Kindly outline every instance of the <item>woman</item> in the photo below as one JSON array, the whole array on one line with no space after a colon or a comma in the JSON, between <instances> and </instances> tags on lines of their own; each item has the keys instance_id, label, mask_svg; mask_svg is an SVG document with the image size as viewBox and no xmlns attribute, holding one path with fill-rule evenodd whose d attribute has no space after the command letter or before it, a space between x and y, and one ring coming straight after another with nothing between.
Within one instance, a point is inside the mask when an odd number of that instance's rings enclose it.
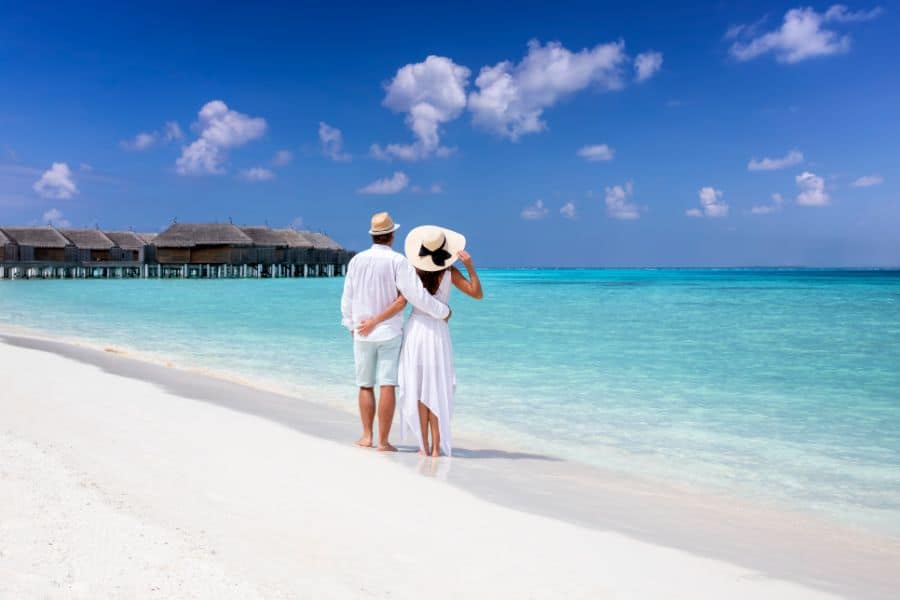
<instances>
[{"instance_id":1,"label":"woman","mask_svg":"<svg viewBox=\"0 0 900 600\"><path fill-rule=\"evenodd\" d=\"M411 434L419 440L419 454L435 457L452 454L450 425L455 397L455 377L451 339L447 322L427 315L414 309L404 329L404 337L400 360L399 377L402 437ZM434 226L420 226L409 232L405 244L405 253L410 263L415 267L425 289L443 303L448 303L451 284L474 299L483 298L482 287L471 257L465 250L465 237L451 230ZM381 314L361 325L360 332L364 334L376 325L403 310L407 302L401 295L397 300ZM458 259L465 265L468 279L452 264Z\"/></svg>"}]
</instances>

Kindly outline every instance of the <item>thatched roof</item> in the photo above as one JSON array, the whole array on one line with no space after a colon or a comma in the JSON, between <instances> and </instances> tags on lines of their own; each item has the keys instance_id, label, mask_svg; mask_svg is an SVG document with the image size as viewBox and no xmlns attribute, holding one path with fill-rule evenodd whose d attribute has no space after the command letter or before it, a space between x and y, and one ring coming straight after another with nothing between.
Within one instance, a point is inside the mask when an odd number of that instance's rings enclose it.
<instances>
[{"instance_id":1,"label":"thatched roof","mask_svg":"<svg viewBox=\"0 0 900 600\"><path fill-rule=\"evenodd\" d=\"M309 248L313 247L313 242L301 232L291 229L278 229L279 234L283 236L287 242L289 247L296 248Z\"/></svg>"},{"instance_id":2,"label":"thatched roof","mask_svg":"<svg viewBox=\"0 0 900 600\"><path fill-rule=\"evenodd\" d=\"M60 229L59 231L78 248L89 250L108 250L116 244L102 232L96 229Z\"/></svg>"},{"instance_id":3,"label":"thatched roof","mask_svg":"<svg viewBox=\"0 0 900 600\"><path fill-rule=\"evenodd\" d=\"M5 245L11 243L13 242L4 234L2 230L0 230L0 245Z\"/></svg>"},{"instance_id":4,"label":"thatched roof","mask_svg":"<svg viewBox=\"0 0 900 600\"><path fill-rule=\"evenodd\" d=\"M273 229L263 226L245 226L240 228L243 233L250 237L254 244L258 246L264 246L287 247L290 245L286 236L284 235L283 230Z\"/></svg>"},{"instance_id":5,"label":"thatched roof","mask_svg":"<svg viewBox=\"0 0 900 600\"><path fill-rule=\"evenodd\" d=\"M193 247L199 245L223 245L246 246L252 245L252 240L237 227L230 224L197 224L175 223L156 237L152 243L158 247Z\"/></svg>"},{"instance_id":6,"label":"thatched roof","mask_svg":"<svg viewBox=\"0 0 900 600\"><path fill-rule=\"evenodd\" d=\"M115 232L105 232L108 238L109 238L119 247L126 250L140 250L148 243L134 232L128 231L117 231Z\"/></svg>"},{"instance_id":7,"label":"thatched roof","mask_svg":"<svg viewBox=\"0 0 900 600\"><path fill-rule=\"evenodd\" d=\"M29 246L37 248L64 248L72 243L53 227L4 227L3 230L7 237L16 243L21 246Z\"/></svg>"},{"instance_id":8,"label":"thatched roof","mask_svg":"<svg viewBox=\"0 0 900 600\"><path fill-rule=\"evenodd\" d=\"M303 232L303 235L312 241L313 245L317 248L322 249L334 249L339 250L343 248L336 242L325 234L313 232Z\"/></svg>"},{"instance_id":9,"label":"thatched roof","mask_svg":"<svg viewBox=\"0 0 900 600\"><path fill-rule=\"evenodd\" d=\"M154 232L146 233L140 232L135 234L145 242L149 244L153 242L158 235L159 234Z\"/></svg>"}]
</instances>

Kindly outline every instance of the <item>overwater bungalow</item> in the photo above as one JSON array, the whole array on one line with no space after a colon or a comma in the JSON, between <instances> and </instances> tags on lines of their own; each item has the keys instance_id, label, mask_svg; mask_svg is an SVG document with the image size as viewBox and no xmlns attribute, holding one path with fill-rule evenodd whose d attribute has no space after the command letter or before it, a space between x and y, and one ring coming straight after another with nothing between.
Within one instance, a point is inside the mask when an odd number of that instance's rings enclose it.
<instances>
[{"instance_id":1,"label":"overwater bungalow","mask_svg":"<svg viewBox=\"0 0 900 600\"><path fill-rule=\"evenodd\" d=\"M250 262L262 264L266 266L287 262L286 257L286 251L289 247L289 243L283 234L277 230L262 226L243 226L239 229L252 240L254 252Z\"/></svg>"},{"instance_id":2,"label":"overwater bungalow","mask_svg":"<svg viewBox=\"0 0 900 600\"><path fill-rule=\"evenodd\" d=\"M277 230L285 237L289 245L288 256L291 263L301 265L317 265L315 258L316 250L312 241L305 232L298 231L291 228Z\"/></svg>"},{"instance_id":3,"label":"overwater bungalow","mask_svg":"<svg viewBox=\"0 0 900 600\"><path fill-rule=\"evenodd\" d=\"M171 278L270 277L313 277L343 275L352 254L323 234L256 226L237 227L231 224L175 224L159 234L139 233L128 231L107 232L96 229L56 229L52 227L0 227L0 277L130 278L135 277Z\"/></svg>"},{"instance_id":4,"label":"overwater bungalow","mask_svg":"<svg viewBox=\"0 0 900 600\"><path fill-rule=\"evenodd\" d=\"M0 231L0 262L13 261L17 259L17 247L14 242L5 235L1 229Z\"/></svg>"},{"instance_id":5,"label":"overwater bungalow","mask_svg":"<svg viewBox=\"0 0 900 600\"><path fill-rule=\"evenodd\" d=\"M154 238L153 244L156 248L156 259L161 264L243 264L243 249L252 247L254 241L233 224L197 224L175 223Z\"/></svg>"},{"instance_id":6,"label":"overwater bungalow","mask_svg":"<svg viewBox=\"0 0 900 600\"><path fill-rule=\"evenodd\" d=\"M323 265L338 264L346 264L349 260L349 254L335 241L325 234L317 232L304 232L304 235L311 241L317 252L318 263Z\"/></svg>"},{"instance_id":7,"label":"overwater bungalow","mask_svg":"<svg viewBox=\"0 0 900 600\"><path fill-rule=\"evenodd\" d=\"M73 262L76 258L76 251L74 245L56 229L49 227L2 227L3 234L16 246L17 255L15 261L24 263L60 263Z\"/></svg>"},{"instance_id":8,"label":"overwater bungalow","mask_svg":"<svg viewBox=\"0 0 900 600\"><path fill-rule=\"evenodd\" d=\"M118 258L112 250L116 245L108 236L98 229L59 229L58 231L73 244L76 250L76 261L82 263L88 263L109 262Z\"/></svg>"},{"instance_id":9,"label":"overwater bungalow","mask_svg":"<svg viewBox=\"0 0 900 600\"><path fill-rule=\"evenodd\" d=\"M117 259L121 261L135 262L144 263L147 248L150 244L138 234L130 231L113 231L111 232L105 232L107 237L114 243L117 248Z\"/></svg>"}]
</instances>

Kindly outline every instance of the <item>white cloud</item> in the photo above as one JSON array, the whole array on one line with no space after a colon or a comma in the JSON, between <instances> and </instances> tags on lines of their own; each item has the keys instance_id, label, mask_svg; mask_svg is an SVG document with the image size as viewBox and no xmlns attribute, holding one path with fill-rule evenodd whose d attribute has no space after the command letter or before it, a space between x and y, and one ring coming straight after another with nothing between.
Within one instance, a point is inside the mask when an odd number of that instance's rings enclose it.
<instances>
[{"instance_id":1,"label":"white cloud","mask_svg":"<svg viewBox=\"0 0 900 600\"><path fill-rule=\"evenodd\" d=\"M541 117L544 110L553 106L562 99L593 85L602 90L617 90L622 88L621 67L627 60L622 42L607 43L573 53L558 42L550 42L543 46L536 39L528 43L528 54L517 64L505 61L481 69L475 83L479 90L469 93L468 102L474 124L514 141L524 134L539 132L547 127Z\"/></svg>"},{"instance_id":2,"label":"white cloud","mask_svg":"<svg viewBox=\"0 0 900 600\"><path fill-rule=\"evenodd\" d=\"M566 202L560 209L560 213L565 217L569 219L573 219L577 216L577 212L576 205L572 202Z\"/></svg>"},{"instance_id":3,"label":"white cloud","mask_svg":"<svg viewBox=\"0 0 900 600\"><path fill-rule=\"evenodd\" d=\"M635 81L642 82L647 80L660 70L663 62L663 56L661 52L649 51L637 55L634 62L635 74Z\"/></svg>"},{"instance_id":4,"label":"white cloud","mask_svg":"<svg viewBox=\"0 0 900 600\"><path fill-rule=\"evenodd\" d=\"M801 163L804 159L803 153L798 150L792 150L786 156L779 158L771 158L765 157L761 159L752 158L747 165L748 171L764 171L781 169Z\"/></svg>"},{"instance_id":5,"label":"white cloud","mask_svg":"<svg viewBox=\"0 0 900 600\"><path fill-rule=\"evenodd\" d=\"M746 38L754 36L758 30L763 26L769 16L765 15L753 23L747 24L741 24L730 26L724 35L724 39L729 39Z\"/></svg>"},{"instance_id":6,"label":"white cloud","mask_svg":"<svg viewBox=\"0 0 900 600\"><path fill-rule=\"evenodd\" d=\"M769 214L780 211L780 206L770 205L756 205L752 207L750 212L755 215L764 215Z\"/></svg>"},{"instance_id":7,"label":"white cloud","mask_svg":"<svg viewBox=\"0 0 900 600\"><path fill-rule=\"evenodd\" d=\"M285 166L292 162L293 158L293 153L288 150L278 150L271 161L274 166Z\"/></svg>"},{"instance_id":8,"label":"white cloud","mask_svg":"<svg viewBox=\"0 0 900 600\"><path fill-rule=\"evenodd\" d=\"M741 61L747 61L772 52L780 63L796 63L811 58L832 55L847 52L851 44L851 38L826 27L826 23L846 23L863 21L873 19L881 13L880 9L850 13L844 5L834 5L824 13L816 12L812 7L796 8L788 11L785 15L781 26L777 29L745 41L735 41L730 48L731 55ZM746 33L739 26L728 29L734 38Z\"/></svg>"},{"instance_id":9,"label":"white cloud","mask_svg":"<svg viewBox=\"0 0 900 600\"><path fill-rule=\"evenodd\" d=\"M423 194L427 193L432 194L439 194L443 192L443 187L439 184L435 183L427 188L419 185L415 185L410 188L410 191L417 194Z\"/></svg>"},{"instance_id":10,"label":"white cloud","mask_svg":"<svg viewBox=\"0 0 900 600\"><path fill-rule=\"evenodd\" d=\"M176 160L176 172L182 175L195 174L220 174L225 171L221 166L225 159L225 155L221 148L205 139L200 138L190 145L183 148L181 156Z\"/></svg>"},{"instance_id":11,"label":"white cloud","mask_svg":"<svg viewBox=\"0 0 900 600\"><path fill-rule=\"evenodd\" d=\"M830 197L826 191L823 178L816 175L810 172L804 172L794 178L801 191L796 199L796 203L801 206L806 206L819 207L828 205L830 202Z\"/></svg>"},{"instance_id":12,"label":"white cloud","mask_svg":"<svg viewBox=\"0 0 900 600\"><path fill-rule=\"evenodd\" d=\"M844 5L837 4L830 7L825 14L825 20L843 23L858 22L873 20L882 14L882 7L876 7L868 11L864 10L856 12L850 12L848 8Z\"/></svg>"},{"instance_id":13,"label":"white cloud","mask_svg":"<svg viewBox=\"0 0 900 600\"><path fill-rule=\"evenodd\" d=\"M599 144L597 145L588 145L584 146L577 151L577 155L588 161L608 161L613 159L614 155L614 149L605 144Z\"/></svg>"},{"instance_id":14,"label":"white cloud","mask_svg":"<svg viewBox=\"0 0 900 600\"><path fill-rule=\"evenodd\" d=\"M410 181L408 176L401 171L397 171L389 178L385 178L377 180L359 189L357 193L366 194L377 194L382 195L395 194L401 191L407 187Z\"/></svg>"},{"instance_id":15,"label":"white cloud","mask_svg":"<svg viewBox=\"0 0 900 600\"><path fill-rule=\"evenodd\" d=\"M712 187L703 187L698 192L700 207L687 210L686 215L690 217L694 217L719 218L727 216L729 208L727 204L721 201L723 196L723 192Z\"/></svg>"},{"instance_id":16,"label":"white cloud","mask_svg":"<svg viewBox=\"0 0 900 600\"><path fill-rule=\"evenodd\" d=\"M42 218L42 223L64 228L70 227L71 225L70 221L66 219L61 211L55 208L53 208L43 213Z\"/></svg>"},{"instance_id":17,"label":"white cloud","mask_svg":"<svg viewBox=\"0 0 900 600\"><path fill-rule=\"evenodd\" d=\"M169 121L165 123L163 131L163 138L168 142L183 139L184 135L178 123L174 121Z\"/></svg>"},{"instance_id":18,"label":"white cloud","mask_svg":"<svg viewBox=\"0 0 900 600\"><path fill-rule=\"evenodd\" d=\"M274 171L258 166L247 169L241 170L241 177L247 181L258 182L272 180L275 176Z\"/></svg>"},{"instance_id":19,"label":"white cloud","mask_svg":"<svg viewBox=\"0 0 900 600\"><path fill-rule=\"evenodd\" d=\"M161 131L140 132L133 138L129 140L123 140L120 144L125 150L140 151L146 150L160 143L166 144L183 138L183 134L181 129L177 122L173 121L168 121L164 125Z\"/></svg>"},{"instance_id":20,"label":"white cloud","mask_svg":"<svg viewBox=\"0 0 900 600\"><path fill-rule=\"evenodd\" d=\"M386 148L374 143L371 148L371 153L375 158L388 159L395 158L412 161L434 156L447 156L453 151L440 146L440 126L457 118L466 106L466 91L470 70L447 57L430 55L423 62L408 64L400 68L386 87L386 96L383 102L384 106L398 113L406 113L406 121L417 141L410 144L388 144Z\"/></svg>"},{"instance_id":21,"label":"white cloud","mask_svg":"<svg viewBox=\"0 0 900 600\"><path fill-rule=\"evenodd\" d=\"M224 172L223 166L227 149L240 146L263 136L268 128L265 119L246 115L230 109L225 103L219 100L213 100L204 105L198 113L198 121L195 126L199 133L199 138L182 149L182 154L176 162L176 171L181 175L196 174L219 174Z\"/></svg>"},{"instance_id":22,"label":"white cloud","mask_svg":"<svg viewBox=\"0 0 900 600\"><path fill-rule=\"evenodd\" d=\"M304 221L302 217L301 216L297 216L291 221L290 226L291 228L296 229L300 229L304 226Z\"/></svg>"},{"instance_id":23,"label":"white cloud","mask_svg":"<svg viewBox=\"0 0 900 600\"><path fill-rule=\"evenodd\" d=\"M549 210L545 207L544 202L539 198L534 204L526 206L521 212L521 218L525 220L539 220L545 218L548 214Z\"/></svg>"},{"instance_id":24,"label":"white cloud","mask_svg":"<svg viewBox=\"0 0 900 600\"><path fill-rule=\"evenodd\" d=\"M773 193L771 197L773 203L762 205L756 205L751 208L750 213L756 215L764 215L779 212L782 210L783 198L780 193Z\"/></svg>"},{"instance_id":25,"label":"white cloud","mask_svg":"<svg viewBox=\"0 0 900 600\"><path fill-rule=\"evenodd\" d=\"M335 161L341 162L350 161L352 158L350 154L343 151L343 139L341 130L331 126L324 122L320 122L318 131L322 153L326 156Z\"/></svg>"},{"instance_id":26,"label":"white cloud","mask_svg":"<svg viewBox=\"0 0 900 600\"><path fill-rule=\"evenodd\" d=\"M71 171L67 163L53 163L50 169L46 170L41 176L39 180L34 183L32 187L41 197L53 199L69 199L79 192L73 179Z\"/></svg>"},{"instance_id":27,"label":"white cloud","mask_svg":"<svg viewBox=\"0 0 900 600\"><path fill-rule=\"evenodd\" d=\"M633 194L633 184L629 181L622 186L618 185L605 188L605 202L608 215L613 218L623 220L635 220L640 218L640 210L638 206L630 202L629 199Z\"/></svg>"},{"instance_id":28,"label":"white cloud","mask_svg":"<svg viewBox=\"0 0 900 600\"><path fill-rule=\"evenodd\" d=\"M128 150L142 151L150 148L157 142L158 134L155 132L140 132L132 140L125 140L121 142L122 147Z\"/></svg>"},{"instance_id":29,"label":"white cloud","mask_svg":"<svg viewBox=\"0 0 900 600\"><path fill-rule=\"evenodd\" d=\"M881 175L877 174L862 176L851 183L851 186L856 187L868 187L878 185L883 183L884 179Z\"/></svg>"}]
</instances>

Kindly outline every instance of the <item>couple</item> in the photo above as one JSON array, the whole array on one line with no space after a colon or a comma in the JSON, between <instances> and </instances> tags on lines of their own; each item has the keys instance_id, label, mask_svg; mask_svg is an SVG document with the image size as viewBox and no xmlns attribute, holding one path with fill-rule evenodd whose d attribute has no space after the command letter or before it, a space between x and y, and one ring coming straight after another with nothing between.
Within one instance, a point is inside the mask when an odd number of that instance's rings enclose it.
<instances>
[{"instance_id":1,"label":"couple","mask_svg":"<svg viewBox=\"0 0 900 600\"><path fill-rule=\"evenodd\" d=\"M357 444L371 448L376 407L374 391L376 383L381 387L378 408L378 451L397 451L388 441L395 408L395 387L400 386L401 436L413 435L418 441L420 455L451 455L450 421L455 397L455 377L448 321L451 313L448 303L451 284L475 299L483 298L482 288L470 255L464 251L465 239L461 234L436 226L419 226L406 235L405 257L391 249L398 227L387 213L378 213L371 218L372 247L354 256L348 265L341 302L342 324L349 329L354 341L354 356L363 434ZM414 306L404 332L402 313L408 302ZM466 266L468 278L452 265L458 259Z\"/></svg>"}]
</instances>

